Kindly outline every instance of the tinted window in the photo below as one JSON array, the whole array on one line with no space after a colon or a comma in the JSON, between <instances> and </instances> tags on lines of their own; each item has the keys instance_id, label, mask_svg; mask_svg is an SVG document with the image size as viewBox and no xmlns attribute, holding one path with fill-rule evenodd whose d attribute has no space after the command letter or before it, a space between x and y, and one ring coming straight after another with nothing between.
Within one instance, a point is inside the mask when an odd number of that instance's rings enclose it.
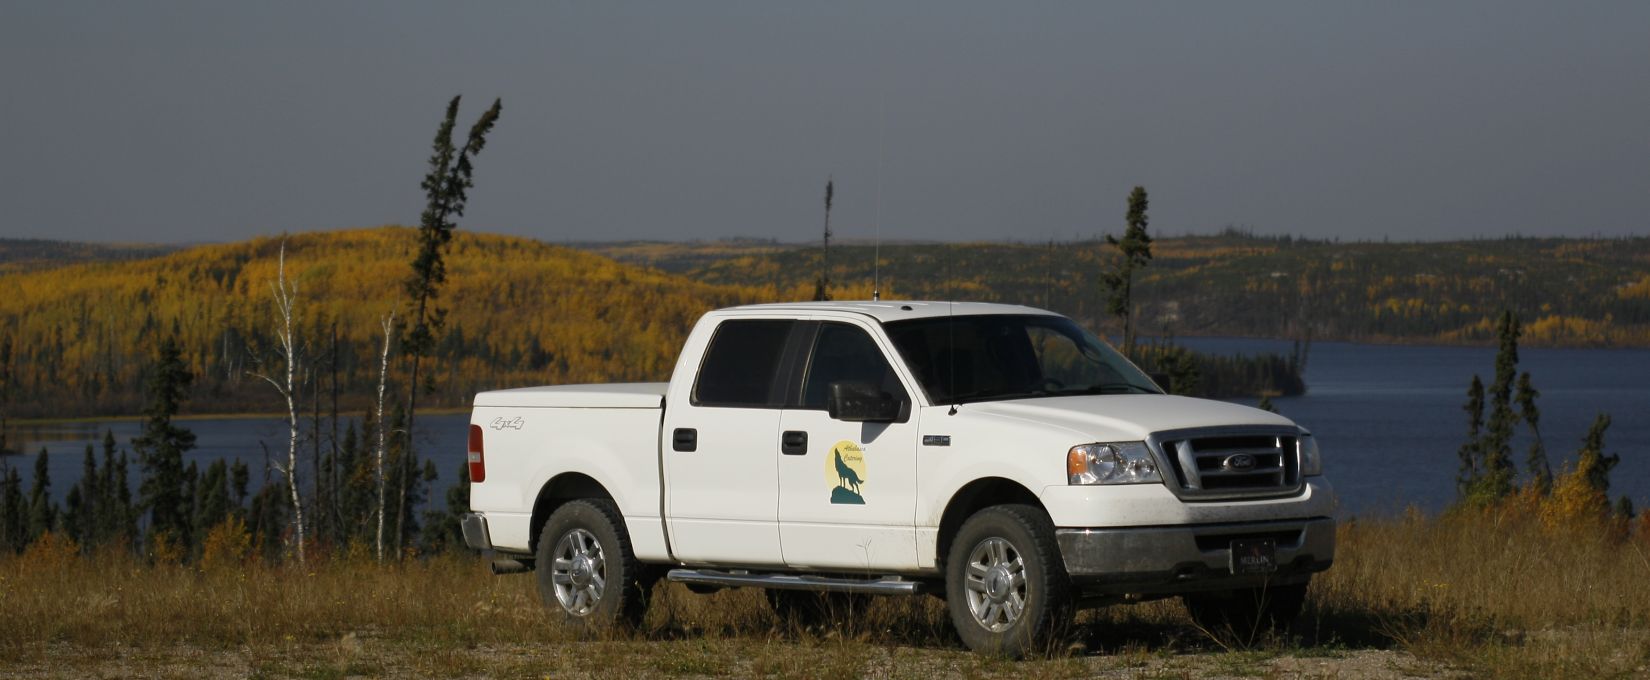
<instances>
[{"instance_id":1,"label":"tinted window","mask_svg":"<svg viewBox=\"0 0 1650 680\"><path fill-rule=\"evenodd\" d=\"M804 384L801 408L826 410L830 384L834 382L847 381L867 383L898 400L905 400L905 393L892 369L880 349L866 332L856 327L844 324L826 323L821 326L812 351Z\"/></svg>"},{"instance_id":2,"label":"tinted window","mask_svg":"<svg viewBox=\"0 0 1650 680\"><path fill-rule=\"evenodd\" d=\"M790 320L730 320L718 326L701 365L694 392L694 404L704 406L774 406L775 378L788 335L795 322Z\"/></svg>"}]
</instances>

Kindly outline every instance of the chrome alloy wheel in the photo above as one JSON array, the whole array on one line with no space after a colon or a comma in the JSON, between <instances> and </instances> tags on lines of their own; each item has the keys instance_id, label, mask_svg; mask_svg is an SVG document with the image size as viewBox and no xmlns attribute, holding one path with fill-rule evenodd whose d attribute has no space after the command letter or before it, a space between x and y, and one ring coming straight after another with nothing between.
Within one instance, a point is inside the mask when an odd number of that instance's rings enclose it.
<instances>
[{"instance_id":1,"label":"chrome alloy wheel","mask_svg":"<svg viewBox=\"0 0 1650 680\"><path fill-rule=\"evenodd\" d=\"M601 600L606 582L605 557L602 546L593 534L582 528L576 528L563 535L557 543L553 552L552 577L555 595L561 606L572 615L583 616L590 614Z\"/></svg>"},{"instance_id":2,"label":"chrome alloy wheel","mask_svg":"<svg viewBox=\"0 0 1650 680\"><path fill-rule=\"evenodd\" d=\"M1027 597L1027 585L1024 562L1019 551L1004 538L992 537L978 543L970 554L966 568L965 586L968 608L976 622L991 632L1000 633L1013 626L1023 614Z\"/></svg>"}]
</instances>

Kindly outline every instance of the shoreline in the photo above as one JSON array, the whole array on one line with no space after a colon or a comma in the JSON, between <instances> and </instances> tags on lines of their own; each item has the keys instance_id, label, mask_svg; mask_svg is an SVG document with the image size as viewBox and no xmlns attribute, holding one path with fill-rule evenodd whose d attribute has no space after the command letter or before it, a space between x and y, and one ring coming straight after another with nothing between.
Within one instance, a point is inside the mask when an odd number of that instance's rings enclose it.
<instances>
[{"instance_id":1,"label":"shoreline","mask_svg":"<svg viewBox=\"0 0 1650 680\"><path fill-rule=\"evenodd\" d=\"M29 426L118 421L142 421L145 415L127 415L81 416L59 418L5 418L4 425L8 429L20 426ZM230 412L226 413L200 413L180 414L173 418L178 421L201 421L247 419L285 419L288 415L283 412ZM420 415L449 415L470 412L470 406L432 408L419 411ZM300 422L309 420L308 414L299 417ZM348 417L359 417L352 412Z\"/></svg>"}]
</instances>

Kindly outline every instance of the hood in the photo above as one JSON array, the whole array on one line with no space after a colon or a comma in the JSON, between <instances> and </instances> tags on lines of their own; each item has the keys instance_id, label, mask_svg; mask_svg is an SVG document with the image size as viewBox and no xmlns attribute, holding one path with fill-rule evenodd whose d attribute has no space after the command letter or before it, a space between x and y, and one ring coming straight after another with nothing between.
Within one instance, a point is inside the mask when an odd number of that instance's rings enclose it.
<instances>
[{"instance_id":1,"label":"hood","mask_svg":"<svg viewBox=\"0 0 1650 680\"><path fill-rule=\"evenodd\" d=\"M962 412L1024 420L1067 429L1084 434L1093 441L1141 441L1151 433L1188 428L1252 425L1296 427L1292 421L1280 415L1255 408L1214 400L1162 395L1129 394L1055 397L963 404Z\"/></svg>"}]
</instances>

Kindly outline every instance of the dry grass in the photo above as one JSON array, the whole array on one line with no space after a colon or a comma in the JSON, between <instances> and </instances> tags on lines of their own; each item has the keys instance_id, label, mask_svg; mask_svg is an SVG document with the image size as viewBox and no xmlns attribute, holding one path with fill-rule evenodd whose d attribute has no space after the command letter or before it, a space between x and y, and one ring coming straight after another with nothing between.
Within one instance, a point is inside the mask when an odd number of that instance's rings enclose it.
<instances>
[{"instance_id":1,"label":"dry grass","mask_svg":"<svg viewBox=\"0 0 1650 680\"><path fill-rule=\"evenodd\" d=\"M677 586L661 586L642 630L588 638L551 620L540 607L531 576L491 577L480 557L454 556L381 565L364 558L336 557L303 569L252 563L201 568L148 564L119 552L83 558L59 541L42 542L20 557L0 559L0 666L25 675L87 675L344 677L353 675L512 676L631 674L645 676L909 677L1027 675L1040 678L1115 675L1142 677L1483 674L1498 677L1616 677L1646 674L1650 661L1650 548L1601 526L1553 530L1513 512L1355 522L1342 528L1338 566L1315 581L1307 611L1291 635L1247 641L1197 630L1173 600L1086 612L1073 644L1050 650L1049 657L1015 665L966 653L951 632L942 602L933 598L879 598L838 628L790 631L779 627L758 590L733 590L702 597Z\"/></svg>"}]
</instances>

